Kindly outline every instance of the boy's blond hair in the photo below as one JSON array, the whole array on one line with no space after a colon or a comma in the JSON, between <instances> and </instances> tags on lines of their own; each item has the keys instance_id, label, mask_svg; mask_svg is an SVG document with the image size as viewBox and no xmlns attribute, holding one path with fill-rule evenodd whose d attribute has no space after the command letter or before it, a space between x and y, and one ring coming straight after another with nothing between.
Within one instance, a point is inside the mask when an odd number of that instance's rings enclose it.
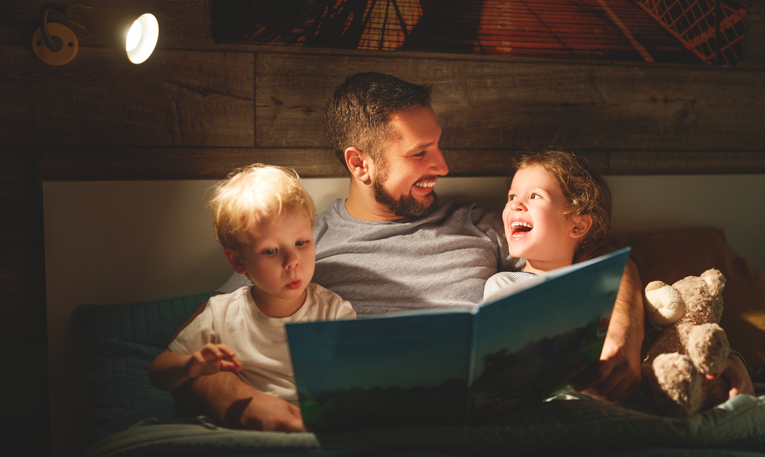
<instances>
[{"instance_id":1,"label":"boy's blond hair","mask_svg":"<svg viewBox=\"0 0 765 457\"><path fill-rule=\"evenodd\" d=\"M212 188L213 193L206 206L213 211L213 227L216 240L223 246L239 251L243 246L251 243L247 233L250 228L259 224L265 219L280 217L284 212L303 210L307 211L311 224L311 228L315 228L315 206L312 198L300 183L298 174L294 170L276 166L271 166L258 163L246 167L237 169L230 173L226 180L220 182Z\"/></svg>"}]
</instances>

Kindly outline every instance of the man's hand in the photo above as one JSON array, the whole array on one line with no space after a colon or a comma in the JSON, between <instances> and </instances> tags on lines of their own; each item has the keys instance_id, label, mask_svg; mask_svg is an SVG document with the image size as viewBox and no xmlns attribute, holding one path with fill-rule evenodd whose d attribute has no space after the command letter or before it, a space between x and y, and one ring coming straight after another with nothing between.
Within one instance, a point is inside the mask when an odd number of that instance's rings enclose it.
<instances>
[{"instance_id":1,"label":"man's hand","mask_svg":"<svg viewBox=\"0 0 765 457\"><path fill-rule=\"evenodd\" d=\"M258 392L258 395L241 404L245 407L240 417L241 428L256 430L272 431L295 432L305 432L306 430L302 420L302 416L299 407L277 397Z\"/></svg>"},{"instance_id":2,"label":"man's hand","mask_svg":"<svg viewBox=\"0 0 765 457\"><path fill-rule=\"evenodd\" d=\"M754 395L755 392L751 378L741 359L737 356L729 353L725 366L721 372L717 374L706 374L707 379L713 380L720 376L728 380L730 385L729 398L733 398L740 394Z\"/></svg>"},{"instance_id":3,"label":"man's hand","mask_svg":"<svg viewBox=\"0 0 765 457\"><path fill-rule=\"evenodd\" d=\"M607 339L600 360L575 379L574 389L589 396L608 404L622 404L629 398L640 383L640 365L639 354L630 356L625 351L611 343Z\"/></svg>"},{"instance_id":4,"label":"man's hand","mask_svg":"<svg viewBox=\"0 0 765 457\"><path fill-rule=\"evenodd\" d=\"M228 372L220 372L216 374L191 379L174 392L182 403L193 410L197 414L203 414L218 420L227 427L269 431L302 432L306 431L299 408L282 399L257 391L239 378L236 374Z\"/></svg>"},{"instance_id":5,"label":"man's hand","mask_svg":"<svg viewBox=\"0 0 765 457\"><path fill-rule=\"evenodd\" d=\"M639 385L641 373L640 351L644 333L644 312L642 296L642 286L636 266L632 260L628 260L620 285L600 359L574 380L574 389L589 396L608 404L619 404L625 402Z\"/></svg>"}]
</instances>

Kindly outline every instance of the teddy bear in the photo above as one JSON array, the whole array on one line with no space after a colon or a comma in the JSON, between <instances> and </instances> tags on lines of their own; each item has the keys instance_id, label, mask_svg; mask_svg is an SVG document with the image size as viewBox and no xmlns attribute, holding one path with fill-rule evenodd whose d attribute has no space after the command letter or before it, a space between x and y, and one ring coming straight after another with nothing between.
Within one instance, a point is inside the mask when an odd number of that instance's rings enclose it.
<instances>
[{"instance_id":1,"label":"teddy bear","mask_svg":"<svg viewBox=\"0 0 765 457\"><path fill-rule=\"evenodd\" d=\"M665 414L676 417L687 417L728 400L728 382L720 376L710 381L705 374L717 374L722 371L731 350L726 334L719 324L723 310L722 291L725 285L725 277L719 270L710 269L698 276L689 276L670 285L657 281L650 282L645 289L645 304L647 317L654 325L646 326L646 335L643 346L645 357L641 367L643 379L651 392L657 407Z\"/></svg>"}]
</instances>

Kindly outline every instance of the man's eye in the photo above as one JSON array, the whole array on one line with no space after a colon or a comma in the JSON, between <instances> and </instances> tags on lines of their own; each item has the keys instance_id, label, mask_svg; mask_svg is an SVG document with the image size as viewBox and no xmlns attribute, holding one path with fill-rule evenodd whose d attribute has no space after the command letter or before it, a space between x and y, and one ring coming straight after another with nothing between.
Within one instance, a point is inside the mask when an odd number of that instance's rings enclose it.
<instances>
[{"instance_id":1,"label":"man's eye","mask_svg":"<svg viewBox=\"0 0 765 457\"><path fill-rule=\"evenodd\" d=\"M426 151L422 151L418 153L413 155L415 157L423 157L426 153Z\"/></svg>"}]
</instances>

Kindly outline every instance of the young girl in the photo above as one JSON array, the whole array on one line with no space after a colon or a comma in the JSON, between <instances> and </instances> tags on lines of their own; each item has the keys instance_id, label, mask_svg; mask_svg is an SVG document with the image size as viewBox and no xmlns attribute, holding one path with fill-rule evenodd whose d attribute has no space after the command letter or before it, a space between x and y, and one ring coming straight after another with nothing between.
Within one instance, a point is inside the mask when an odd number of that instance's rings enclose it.
<instances>
[{"instance_id":1,"label":"young girl","mask_svg":"<svg viewBox=\"0 0 765 457\"><path fill-rule=\"evenodd\" d=\"M591 169L586 162L572 153L553 150L541 152L525 152L516 157L513 165L516 171L512 179L507 203L502 216L510 253L513 257L526 259L526 264L521 272L500 272L491 277L486 284L484 292L485 298L519 280L595 257L606 252L611 215L611 194L605 180Z\"/></svg>"},{"instance_id":2,"label":"young girl","mask_svg":"<svg viewBox=\"0 0 765 457\"><path fill-rule=\"evenodd\" d=\"M514 161L514 174L508 194L508 202L503 212L503 221L510 254L514 257L526 259L526 265L521 272L498 272L487 281L484 291L484 301L490 301L495 297L525 287L523 280L562 267L593 258L612 250L607 240L611 217L611 193L605 180L587 165L584 160L571 153L553 150L552 151L520 153ZM710 379L720 376L727 378L731 385L730 394L731 398L741 393L754 394L753 385L742 358L736 351L732 351L725 368L721 373L706 375Z\"/></svg>"}]
</instances>

